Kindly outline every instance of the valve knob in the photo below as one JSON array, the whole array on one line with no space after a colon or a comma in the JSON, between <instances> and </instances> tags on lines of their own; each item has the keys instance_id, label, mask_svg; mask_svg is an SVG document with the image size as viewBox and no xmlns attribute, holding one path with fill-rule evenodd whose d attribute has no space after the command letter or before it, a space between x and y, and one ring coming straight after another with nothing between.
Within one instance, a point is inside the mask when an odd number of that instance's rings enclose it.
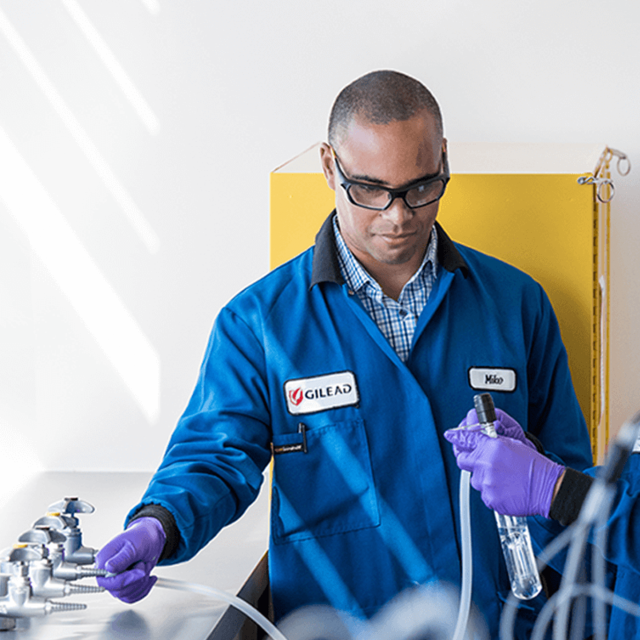
<instances>
[{"instance_id":1,"label":"valve knob","mask_svg":"<svg viewBox=\"0 0 640 640\"><path fill-rule=\"evenodd\" d=\"M92 513L96 510L91 504L74 496L75 497L66 497L62 500L49 506L49 510L52 511L57 510L61 512L72 516L76 513Z\"/></svg>"}]
</instances>

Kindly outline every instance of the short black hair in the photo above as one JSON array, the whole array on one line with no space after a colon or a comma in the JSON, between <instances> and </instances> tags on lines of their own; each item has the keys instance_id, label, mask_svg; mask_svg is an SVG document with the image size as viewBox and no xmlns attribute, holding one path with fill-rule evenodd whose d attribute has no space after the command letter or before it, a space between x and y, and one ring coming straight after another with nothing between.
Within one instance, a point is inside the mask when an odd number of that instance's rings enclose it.
<instances>
[{"instance_id":1,"label":"short black hair","mask_svg":"<svg viewBox=\"0 0 640 640\"><path fill-rule=\"evenodd\" d=\"M331 111L328 129L328 140L331 147L336 144L342 132L346 129L353 118L357 116L373 124L387 124L391 122L407 120L424 110L430 113L435 119L440 135L443 135L443 124L440 108L433 94L419 81L400 72L388 70L381 70L371 72L357 79L345 87L336 98Z\"/></svg>"}]
</instances>

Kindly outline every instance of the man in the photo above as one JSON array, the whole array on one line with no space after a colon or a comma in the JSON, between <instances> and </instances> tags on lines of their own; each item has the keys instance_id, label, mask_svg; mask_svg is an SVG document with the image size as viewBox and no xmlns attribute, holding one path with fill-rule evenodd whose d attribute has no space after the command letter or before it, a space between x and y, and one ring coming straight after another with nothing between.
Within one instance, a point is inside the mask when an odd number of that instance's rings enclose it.
<instances>
[{"instance_id":1,"label":"man","mask_svg":"<svg viewBox=\"0 0 640 640\"><path fill-rule=\"evenodd\" d=\"M140 504L130 510L129 528L100 551L98 564L120 575L100 581L115 594L131 601L144 596L154 583L149 573L159 558L165 565L189 559L225 525L239 517L259 492L264 466L274 457L269 556L270 583L276 619L304 604L325 603L358 616L369 617L403 589L437 580L454 584L460 583L458 499L459 472L442 432L457 423L475 392L468 373L474 368L509 369L513 385L503 391L507 408L565 462L581 469L591 463L588 433L575 396L555 316L542 289L526 275L494 259L453 243L435 220L449 174L440 108L431 93L418 81L397 72L379 70L352 82L337 98L330 117L328 143L321 146L322 167L337 207L320 229L315 246L240 293L218 314L195 391L172 437L163 460ZM501 607L509 588L493 517L487 509L473 509L474 599L495 637ZM520 618L519 637L525 637L534 614Z\"/></svg>"},{"instance_id":2,"label":"man","mask_svg":"<svg viewBox=\"0 0 640 640\"><path fill-rule=\"evenodd\" d=\"M599 467L594 467L583 473L554 462L528 442L516 421L503 412L498 412L501 435L496 439L488 437L473 427L477 424L476 410L471 410L457 429L446 432L444 437L452 443L459 467L472 473L470 484L479 491L486 506L506 515L523 516L543 516L566 526L576 522ZM640 602L640 442L639 438L618 482L607 522L607 546L602 551L605 558L617 568L613 589L616 594L634 603ZM612 639L640 638L640 619L616 607L611 612L607 636ZM545 529L545 522L539 522L541 529ZM508 433L504 428L504 424L509 426Z\"/></svg>"}]
</instances>

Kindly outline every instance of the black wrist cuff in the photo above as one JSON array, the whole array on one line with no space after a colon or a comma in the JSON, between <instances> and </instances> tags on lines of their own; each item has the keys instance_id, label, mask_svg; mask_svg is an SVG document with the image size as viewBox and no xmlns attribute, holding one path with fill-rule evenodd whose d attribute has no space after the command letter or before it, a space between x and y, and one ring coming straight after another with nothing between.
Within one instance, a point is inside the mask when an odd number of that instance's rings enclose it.
<instances>
[{"instance_id":1,"label":"black wrist cuff","mask_svg":"<svg viewBox=\"0 0 640 640\"><path fill-rule=\"evenodd\" d=\"M587 494L593 482L593 478L576 470L566 467L565 474L557 494L550 507L549 517L560 522L562 525L567 526L571 524L577 519Z\"/></svg>"},{"instance_id":2,"label":"black wrist cuff","mask_svg":"<svg viewBox=\"0 0 640 640\"><path fill-rule=\"evenodd\" d=\"M148 504L139 509L130 519L128 525L138 519L145 517L153 517L160 521L166 537L165 545L159 559L159 562L170 557L177 549L180 539L180 534L173 515L165 508L156 504Z\"/></svg>"}]
</instances>

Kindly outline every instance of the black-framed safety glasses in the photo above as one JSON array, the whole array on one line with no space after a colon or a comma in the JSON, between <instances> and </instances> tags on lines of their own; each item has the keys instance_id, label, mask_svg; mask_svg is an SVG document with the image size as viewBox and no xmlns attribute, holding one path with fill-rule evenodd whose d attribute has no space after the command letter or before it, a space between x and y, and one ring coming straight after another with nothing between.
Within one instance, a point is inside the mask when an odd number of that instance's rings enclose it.
<instances>
[{"instance_id":1,"label":"black-framed safety glasses","mask_svg":"<svg viewBox=\"0 0 640 640\"><path fill-rule=\"evenodd\" d=\"M442 171L436 176L418 180L404 189L392 189L373 184L352 180L346 177L340 165L338 157L332 148L332 154L335 161L336 170L340 183L347 195L348 200L354 205L368 209L382 211L388 209L396 198L402 198L406 205L411 209L421 208L437 201L443 196L450 177L446 150L442 154Z\"/></svg>"}]
</instances>

